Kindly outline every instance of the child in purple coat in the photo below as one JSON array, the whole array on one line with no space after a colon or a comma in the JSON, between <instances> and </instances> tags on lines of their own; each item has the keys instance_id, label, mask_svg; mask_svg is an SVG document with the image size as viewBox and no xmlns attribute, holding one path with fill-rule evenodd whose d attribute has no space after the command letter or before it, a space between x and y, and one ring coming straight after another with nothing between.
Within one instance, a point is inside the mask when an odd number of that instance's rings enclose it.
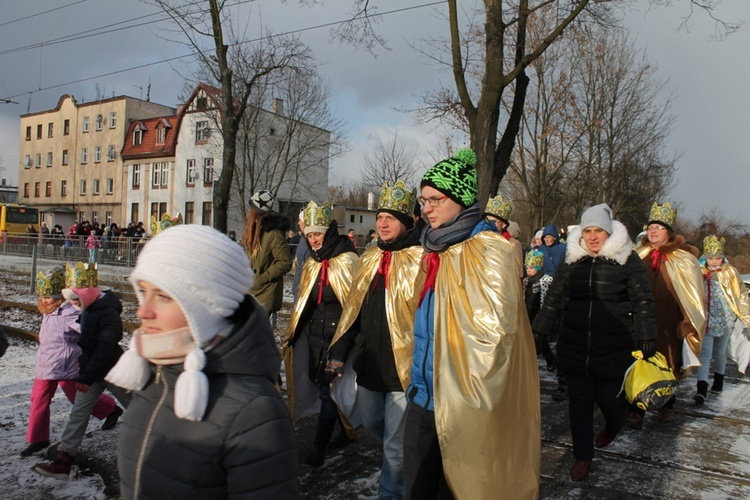
<instances>
[{"instance_id":1,"label":"child in purple coat","mask_svg":"<svg viewBox=\"0 0 750 500\"><path fill-rule=\"evenodd\" d=\"M39 346L36 357L35 377L31 392L31 405L26 439L29 444L21 453L23 457L28 456L49 446L50 424L50 403L59 385L72 404L76 394L76 380L79 370L78 358L82 354L78 341L80 336L79 311L68 302L63 302L61 291L64 284L64 270L59 267L45 273L38 273L37 280L38 307L43 316L39 334ZM107 395L101 395L91 414L101 420L106 419L102 427L105 430L114 427L121 412L116 407L114 399Z\"/></svg>"}]
</instances>

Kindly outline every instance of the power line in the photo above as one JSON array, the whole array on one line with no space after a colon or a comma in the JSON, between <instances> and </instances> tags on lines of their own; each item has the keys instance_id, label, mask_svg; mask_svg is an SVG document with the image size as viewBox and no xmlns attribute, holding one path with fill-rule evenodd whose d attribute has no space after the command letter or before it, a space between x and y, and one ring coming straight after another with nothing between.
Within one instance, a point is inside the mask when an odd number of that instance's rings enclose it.
<instances>
[{"instance_id":1,"label":"power line","mask_svg":"<svg viewBox=\"0 0 750 500\"><path fill-rule=\"evenodd\" d=\"M158 65L178 60L197 56L196 52L191 53L164 59L162 60L113 71L49 86L40 88L36 90L22 92L5 98L6 100L27 95L84 82L96 79ZM257 42L265 39L291 35L346 23L352 20L347 18L343 20L335 21L270 35L234 43L232 46L240 45ZM396 9L370 15L369 17L381 17L392 14L429 7L445 3L445 0L441 0L428 3ZM239 3L246 3L254 0L247 0Z\"/></svg>"},{"instance_id":2,"label":"power line","mask_svg":"<svg viewBox=\"0 0 750 500\"><path fill-rule=\"evenodd\" d=\"M70 7L77 4L86 2L88 0L78 0L78 1L68 4L37 13L26 16L16 19L0 23L0 27L4 26L25 20L42 15L52 12Z\"/></svg>"}]
</instances>

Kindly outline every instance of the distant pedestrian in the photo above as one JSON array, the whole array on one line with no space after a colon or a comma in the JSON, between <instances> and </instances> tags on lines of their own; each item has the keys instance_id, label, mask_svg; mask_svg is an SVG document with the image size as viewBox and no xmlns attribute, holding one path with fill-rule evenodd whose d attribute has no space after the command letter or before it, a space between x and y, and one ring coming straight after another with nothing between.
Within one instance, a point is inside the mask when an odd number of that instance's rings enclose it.
<instances>
[{"instance_id":1,"label":"distant pedestrian","mask_svg":"<svg viewBox=\"0 0 750 500\"><path fill-rule=\"evenodd\" d=\"M725 256L725 239L710 234L703 239L703 254L699 260L702 266L707 300L707 326L699 357L701 364L697 370L697 391L693 399L697 405L702 405L707 398L709 368L713 360L714 373L711 393L720 394L723 390L729 340L733 330L750 328L750 294L736 268L729 264Z\"/></svg>"},{"instance_id":2,"label":"distant pedestrian","mask_svg":"<svg viewBox=\"0 0 750 500\"><path fill-rule=\"evenodd\" d=\"M97 263L97 257L98 249L102 246L100 241L95 232L92 231L86 238L85 244L85 248L88 249L89 259L89 263Z\"/></svg>"}]
</instances>

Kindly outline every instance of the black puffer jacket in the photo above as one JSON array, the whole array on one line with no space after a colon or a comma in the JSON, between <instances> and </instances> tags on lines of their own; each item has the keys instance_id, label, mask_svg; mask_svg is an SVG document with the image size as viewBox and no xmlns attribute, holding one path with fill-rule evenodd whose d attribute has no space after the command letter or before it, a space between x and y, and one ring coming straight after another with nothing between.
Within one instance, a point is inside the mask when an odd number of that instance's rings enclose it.
<instances>
[{"instance_id":1,"label":"black puffer jacket","mask_svg":"<svg viewBox=\"0 0 750 500\"><path fill-rule=\"evenodd\" d=\"M569 236L565 263L559 267L540 311L533 323L534 334L546 334L552 326L559 310L564 309L564 318L557 345L557 365L562 372L572 375L587 375L600 378L620 378L634 360L630 352L640 347L640 341L656 339L655 311L652 291L641 260L634 251L626 230L619 222L613 220L613 234L608 238L598 256L594 257L582 246L580 228L573 230Z\"/></svg>"},{"instance_id":2,"label":"black puffer jacket","mask_svg":"<svg viewBox=\"0 0 750 500\"><path fill-rule=\"evenodd\" d=\"M79 360L80 369L77 380L84 384L90 385L95 382L104 380L105 376L117 362L123 351L119 344L123 334L123 326L121 318L122 306L121 302L113 292L105 291L103 296L95 301L80 314L81 335L78 343L82 350Z\"/></svg>"},{"instance_id":3,"label":"black puffer jacket","mask_svg":"<svg viewBox=\"0 0 750 500\"><path fill-rule=\"evenodd\" d=\"M143 390L134 393L120 432L118 462L122 499L159 499L256 498L293 499L299 497L296 446L292 424L286 405L275 385L279 375L280 357L265 310L248 295L234 319L238 325L227 339L206 354L207 361L204 371L209 380L209 399L203 421L194 422L178 418L174 412L174 389L176 380L183 369L182 365L152 367L155 374Z\"/></svg>"}]
</instances>

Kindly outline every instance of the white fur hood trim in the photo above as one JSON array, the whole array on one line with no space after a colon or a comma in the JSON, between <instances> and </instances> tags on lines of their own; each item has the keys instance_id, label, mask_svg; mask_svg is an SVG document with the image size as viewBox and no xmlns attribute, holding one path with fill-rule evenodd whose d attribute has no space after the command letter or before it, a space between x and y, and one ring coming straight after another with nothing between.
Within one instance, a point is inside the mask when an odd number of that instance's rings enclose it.
<instances>
[{"instance_id":1,"label":"white fur hood trim","mask_svg":"<svg viewBox=\"0 0 750 500\"><path fill-rule=\"evenodd\" d=\"M619 265L624 265L629 257L633 250L633 244L624 225L616 220L612 220L612 233L605 242L598 256L610 259L616 261ZM582 229L579 225L571 231L567 240L567 244L565 260L566 264L572 264L585 257L594 255L586 247L582 237Z\"/></svg>"}]
</instances>

